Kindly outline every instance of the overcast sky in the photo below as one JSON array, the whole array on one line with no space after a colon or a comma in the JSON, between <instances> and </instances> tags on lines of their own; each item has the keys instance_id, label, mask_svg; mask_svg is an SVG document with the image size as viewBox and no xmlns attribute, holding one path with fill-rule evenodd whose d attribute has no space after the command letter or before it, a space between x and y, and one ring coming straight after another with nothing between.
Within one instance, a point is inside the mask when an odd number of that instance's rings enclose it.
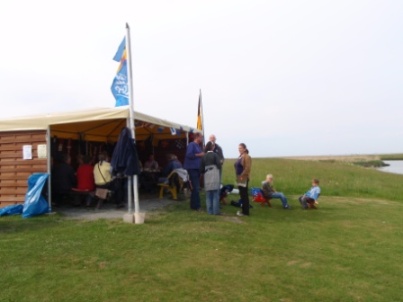
<instances>
[{"instance_id":1,"label":"overcast sky","mask_svg":"<svg viewBox=\"0 0 403 302\"><path fill-rule=\"evenodd\" d=\"M125 33L125 22L131 25L135 110L195 127L199 89L202 88L206 134L215 133L227 156L236 157L238 142L246 143L253 157L303 155L361 154L403 152L403 0L296 1L218 0L99 1L71 0L67 1L15 0L0 3L0 88L0 118L99 107L114 107L115 100L109 90L118 65L112 59Z\"/></svg>"}]
</instances>

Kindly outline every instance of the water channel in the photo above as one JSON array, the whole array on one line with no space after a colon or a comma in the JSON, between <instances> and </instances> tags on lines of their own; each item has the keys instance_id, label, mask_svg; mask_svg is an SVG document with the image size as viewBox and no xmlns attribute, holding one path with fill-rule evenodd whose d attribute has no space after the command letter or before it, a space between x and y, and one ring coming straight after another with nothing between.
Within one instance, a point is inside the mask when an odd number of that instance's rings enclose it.
<instances>
[{"instance_id":1,"label":"water channel","mask_svg":"<svg viewBox=\"0 0 403 302\"><path fill-rule=\"evenodd\" d=\"M380 171L385 172L399 174L403 174L403 160L391 160L389 161L383 161L387 164L389 164L389 166L379 168Z\"/></svg>"}]
</instances>

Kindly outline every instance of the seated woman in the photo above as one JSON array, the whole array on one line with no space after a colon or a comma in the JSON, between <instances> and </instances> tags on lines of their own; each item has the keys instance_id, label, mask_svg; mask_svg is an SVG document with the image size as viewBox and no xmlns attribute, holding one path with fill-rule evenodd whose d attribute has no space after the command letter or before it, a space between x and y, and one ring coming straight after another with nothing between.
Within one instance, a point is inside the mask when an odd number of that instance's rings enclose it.
<instances>
[{"instance_id":1,"label":"seated woman","mask_svg":"<svg viewBox=\"0 0 403 302\"><path fill-rule=\"evenodd\" d=\"M90 163L92 159L87 155L84 156L79 154L78 159L79 166L76 173L77 181L77 187L72 190L77 192L76 199L76 205L81 204L83 198L86 197L86 205L89 206L91 202L93 192L95 189L95 184L94 180L93 167ZM79 194L86 192L88 194Z\"/></svg>"},{"instance_id":2,"label":"seated woman","mask_svg":"<svg viewBox=\"0 0 403 302\"><path fill-rule=\"evenodd\" d=\"M83 156L84 155L80 155L78 159L79 165L79 166L76 173L77 179L77 189L83 191L94 191L95 189L95 184L93 170L93 166L89 163L91 162L91 158L87 155Z\"/></svg>"},{"instance_id":3,"label":"seated woman","mask_svg":"<svg viewBox=\"0 0 403 302\"><path fill-rule=\"evenodd\" d=\"M280 199L282 203L283 208L285 209L289 209L290 207L288 204L287 199L283 193L281 192L276 192L273 185L273 175L269 173L266 177L266 180L262 182L262 188L261 188L263 195L265 198L274 199Z\"/></svg>"},{"instance_id":4,"label":"seated woman","mask_svg":"<svg viewBox=\"0 0 403 302\"><path fill-rule=\"evenodd\" d=\"M123 199L124 197L124 186L122 182L122 178L112 178L112 168L109 162L110 158L106 152L99 153L99 162L94 165L93 171L96 188L107 189L113 192L114 197L117 208L123 207L124 203ZM102 205L102 200L97 206L99 209Z\"/></svg>"}]
</instances>

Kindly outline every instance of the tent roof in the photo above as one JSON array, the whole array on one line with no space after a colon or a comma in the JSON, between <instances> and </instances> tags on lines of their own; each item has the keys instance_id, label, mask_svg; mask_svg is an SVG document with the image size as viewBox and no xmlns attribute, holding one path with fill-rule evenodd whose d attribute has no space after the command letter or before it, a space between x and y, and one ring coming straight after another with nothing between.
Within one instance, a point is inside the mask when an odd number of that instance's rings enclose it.
<instances>
[{"instance_id":1,"label":"tent roof","mask_svg":"<svg viewBox=\"0 0 403 302\"><path fill-rule=\"evenodd\" d=\"M76 138L84 136L86 140L104 141L105 139L112 140L116 140L122 128L126 126L126 121L129 116L129 109L127 105L123 107L90 109L72 112L58 113L34 116L11 118L1 120L0 125L0 132L39 130L46 130L50 127L52 134L59 137L70 138ZM135 111L136 131L136 139L140 140L145 139L151 135L157 135L161 138L172 138L171 128L177 129L177 135L182 136L180 133L198 131L190 127L182 125Z\"/></svg>"}]
</instances>

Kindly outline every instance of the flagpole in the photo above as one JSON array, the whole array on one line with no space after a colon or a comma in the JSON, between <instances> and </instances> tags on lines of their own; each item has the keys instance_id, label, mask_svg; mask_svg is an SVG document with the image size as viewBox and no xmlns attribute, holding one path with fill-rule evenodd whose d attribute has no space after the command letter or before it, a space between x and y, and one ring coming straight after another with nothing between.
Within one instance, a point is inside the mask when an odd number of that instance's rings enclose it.
<instances>
[{"instance_id":1,"label":"flagpole","mask_svg":"<svg viewBox=\"0 0 403 302\"><path fill-rule=\"evenodd\" d=\"M204 130L205 126L204 121L204 114L202 98L202 93L200 88L199 97L200 103L201 119L202 127L203 143L203 148L205 145L205 139Z\"/></svg>"},{"instance_id":2,"label":"flagpole","mask_svg":"<svg viewBox=\"0 0 403 302\"><path fill-rule=\"evenodd\" d=\"M133 222L133 185L132 187L133 181L132 182L133 176L128 176L127 183L128 209L128 218L127 218L129 222ZM126 126L130 129L131 129L130 122L131 118L129 116L126 121Z\"/></svg>"},{"instance_id":3,"label":"flagpole","mask_svg":"<svg viewBox=\"0 0 403 302\"><path fill-rule=\"evenodd\" d=\"M128 23L126 23L126 44L127 56L128 78L129 102L129 107L130 127L132 136L135 141L135 129L134 116L133 95L132 68L131 51L130 28ZM138 179L137 175L133 175L132 179L133 183L134 197L134 201L135 223L141 223L143 222L137 221L137 217L140 212L139 204L138 185Z\"/></svg>"}]
</instances>

